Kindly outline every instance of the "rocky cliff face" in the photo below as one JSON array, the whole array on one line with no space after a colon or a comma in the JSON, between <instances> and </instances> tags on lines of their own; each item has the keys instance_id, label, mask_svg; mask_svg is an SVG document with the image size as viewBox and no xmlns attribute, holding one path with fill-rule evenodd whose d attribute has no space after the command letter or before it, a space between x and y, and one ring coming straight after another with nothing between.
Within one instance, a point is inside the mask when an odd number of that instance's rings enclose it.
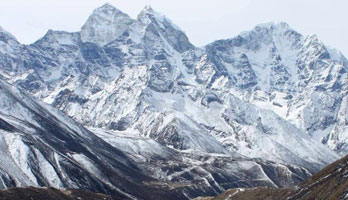
<instances>
[{"instance_id":1,"label":"rocky cliff face","mask_svg":"<svg viewBox=\"0 0 348 200\"><path fill-rule=\"evenodd\" d=\"M127 154L146 171L158 171L153 178L184 184L195 182L202 182L207 188L199 189L208 193L216 193L227 188L242 185L266 185L279 187L297 183L307 176L347 153L346 129L347 125L347 79L348 62L342 54L326 46L315 36L303 36L284 23L272 23L260 25L231 39L215 41L200 49L192 45L183 31L164 16L147 6L135 20L108 4L94 10L79 32L73 33L51 30L43 37L31 45L22 45L10 34L0 29L0 76L10 83L62 111L112 146L122 146L121 151ZM247 176L239 176L242 170ZM250 174L254 170L259 172Z\"/></svg>"}]
</instances>

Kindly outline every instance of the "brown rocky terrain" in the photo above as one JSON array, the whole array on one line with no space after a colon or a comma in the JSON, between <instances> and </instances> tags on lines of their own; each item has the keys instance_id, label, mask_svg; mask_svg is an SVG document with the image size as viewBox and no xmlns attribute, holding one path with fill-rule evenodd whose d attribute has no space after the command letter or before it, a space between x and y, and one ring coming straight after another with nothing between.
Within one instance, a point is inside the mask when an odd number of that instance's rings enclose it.
<instances>
[{"instance_id":1,"label":"brown rocky terrain","mask_svg":"<svg viewBox=\"0 0 348 200\"><path fill-rule=\"evenodd\" d=\"M0 200L116 200L113 197L106 195L98 193L93 193L88 191L78 190L76 189L60 190L53 188L42 188L28 187L26 188L12 188L0 191Z\"/></svg>"},{"instance_id":2,"label":"brown rocky terrain","mask_svg":"<svg viewBox=\"0 0 348 200\"><path fill-rule=\"evenodd\" d=\"M322 170L313 176L301 183L298 187L281 189L275 188L260 187L256 188L250 188L246 189L242 188L232 189L225 192L216 197L204 197L196 198L196 200L256 200L260 199L267 200L279 200L283 199L292 200L315 200L319 199L332 200L342 200L348 198L348 156L345 157L333 163Z\"/></svg>"},{"instance_id":3,"label":"brown rocky terrain","mask_svg":"<svg viewBox=\"0 0 348 200\"><path fill-rule=\"evenodd\" d=\"M215 197L199 197L194 200L277 200L324 200L342 200L348 198L348 155L343 158L333 163L303 182L298 187L286 188L271 188L267 187L247 188L239 188L231 189ZM60 190L53 188L42 188L28 187L26 188L12 188L0 191L0 200L20 200L24 199L37 200L48 200L46 199L55 200L113 200L118 198L98 193L95 193L87 191L74 189Z\"/></svg>"}]
</instances>

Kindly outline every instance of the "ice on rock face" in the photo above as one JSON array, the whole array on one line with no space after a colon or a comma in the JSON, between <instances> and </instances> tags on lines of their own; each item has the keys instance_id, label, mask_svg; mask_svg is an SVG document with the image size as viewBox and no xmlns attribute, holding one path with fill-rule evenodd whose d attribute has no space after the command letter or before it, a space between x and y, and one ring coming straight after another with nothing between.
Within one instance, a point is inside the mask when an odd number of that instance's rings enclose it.
<instances>
[{"instance_id":1,"label":"ice on rock face","mask_svg":"<svg viewBox=\"0 0 348 200\"><path fill-rule=\"evenodd\" d=\"M51 104L80 123L93 129L98 128L98 135L113 146L119 144L112 136L123 137L122 141L132 140L126 154L137 152L131 157L138 161L158 158L157 154L152 154L147 146L155 143L157 149L163 148L166 153L173 152L181 158L180 165L188 160L193 166L198 167L197 163L204 162L195 160L196 154L209 155L209 159L218 161L238 155L242 159L249 157L272 161L277 165L295 164L298 169L314 171L337 158L336 152L345 153L347 122L343 120L346 113L348 81L348 62L341 54L327 47L315 37L306 37L297 32L284 23L273 23L263 24L234 38L212 42L203 48L197 48L192 45L183 31L166 18L149 7L145 7L135 20L107 3L93 12L79 33L69 33L57 31L50 31L41 39L32 45L22 46L8 57L9 49L0 49L5 54L0 54L0 71L12 84L25 90L44 101ZM160 167L159 177L165 177L170 166L162 163L150 169L154 171ZM141 143L145 144L147 155L141 152ZM83 135L78 127L72 126L79 136ZM184 178L178 172L169 177ZM160 158L165 160L173 155ZM15 45L7 45L13 50ZM128 142L123 142L121 146L125 146ZM66 123L66 118L59 118ZM19 109L22 115L26 113Z\"/></svg>"},{"instance_id":2,"label":"ice on rock face","mask_svg":"<svg viewBox=\"0 0 348 200\"><path fill-rule=\"evenodd\" d=\"M142 189L131 182L149 181L151 178L142 173L128 157L118 149L111 146L89 131L62 113L50 106L19 90L0 79L0 92L1 96L0 119L0 188L21 186L52 187L63 188L67 187L72 188L90 188L102 192L108 191L117 196L123 196L128 194L123 192L117 187L125 187L130 186L138 189L127 189L127 192L134 193ZM117 177L128 177L127 182L119 184L122 180L109 180L108 176ZM101 170L108 169L107 172Z\"/></svg>"},{"instance_id":3,"label":"ice on rock face","mask_svg":"<svg viewBox=\"0 0 348 200\"><path fill-rule=\"evenodd\" d=\"M59 31L49 30L44 37L37 41L36 43L42 43L39 45L50 46L51 46L57 43L61 45L76 45L80 42L80 38L78 33L72 33L63 31Z\"/></svg>"},{"instance_id":4,"label":"ice on rock face","mask_svg":"<svg viewBox=\"0 0 348 200\"><path fill-rule=\"evenodd\" d=\"M194 48L194 47L189 41L189 40L183 31L169 19L168 18L152 9L152 7L148 6L146 6L138 16L137 19L140 23L146 25L144 26L149 27L153 26L153 28L147 29L145 29L149 31L153 31L157 32L162 39L169 43L176 51L181 52L181 53Z\"/></svg>"},{"instance_id":5,"label":"ice on rock face","mask_svg":"<svg viewBox=\"0 0 348 200\"><path fill-rule=\"evenodd\" d=\"M155 140L134 134L124 134L104 129L93 129L89 131L50 106L41 102L27 94L0 80L0 87L1 101L7 102L0 107L0 188L19 186L53 187L62 188L90 188L99 192L108 192L114 195L144 197L144 192L148 192L157 199L190 199L197 196L197 194L220 193L227 187L233 187L235 181L242 182L240 186L247 183L253 186L278 186L273 183L277 182L281 186L293 185L302 180L310 174L307 170L289 165L278 164L266 161L252 159L229 152L212 136L198 124L184 117L179 113L167 115L159 129L159 134L165 126L172 130L178 129L180 137L185 139L185 148L182 152L175 149L166 143L162 144ZM183 189L179 188L174 194L166 189L168 183L179 183L192 183ZM151 190L160 188L163 183L166 194L153 194ZM145 191L140 183L146 184L154 182L158 183L155 188L148 184ZM171 123L174 118L182 118L186 122ZM270 169L277 174L265 174L265 168ZM162 134L156 136L166 139L166 135ZM143 122L151 124L151 119ZM12 109L11 113L6 111L6 109ZM259 178L263 181L253 181ZM280 180L286 180L283 185ZM185 190L190 186L190 192ZM141 127L135 128L130 133ZM175 142L175 137L170 139ZM200 134L202 130L206 134ZM185 198L181 197L185 192ZM289 171L284 173L284 169Z\"/></svg>"},{"instance_id":6,"label":"ice on rock face","mask_svg":"<svg viewBox=\"0 0 348 200\"><path fill-rule=\"evenodd\" d=\"M169 19L164 15L154 10L151 6L147 5L147 7L146 5L140 14L139 14L137 18L138 20L139 21L144 24L148 24L155 21L156 21L162 24L159 25L163 25L165 23L167 23L171 25L171 26L179 31L183 31L181 28L176 25ZM161 26L161 28L166 28L163 26Z\"/></svg>"},{"instance_id":7,"label":"ice on rock face","mask_svg":"<svg viewBox=\"0 0 348 200\"><path fill-rule=\"evenodd\" d=\"M101 7L94 10L93 14L89 17L87 21L83 26L81 30L81 38L83 42L91 42L96 43L102 46L114 40L119 37L126 32L131 24L135 21L126 14L120 11L116 8L109 4L106 4Z\"/></svg>"},{"instance_id":8,"label":"ice on rock face","mask_svg":"<svg viewBox=\"0 0 348 200\"><path fill-rule=\"evenodd\" d=\"M21 44L18 42L16 38L12 34L8 32L0 26L0 56L2 56L2 55L6 58L14 56L20 52L22 48ZM10 64L8 62L6 68L11 68ZM1 77L1 73L0 75Z\"/></svg>"}]
</instances>

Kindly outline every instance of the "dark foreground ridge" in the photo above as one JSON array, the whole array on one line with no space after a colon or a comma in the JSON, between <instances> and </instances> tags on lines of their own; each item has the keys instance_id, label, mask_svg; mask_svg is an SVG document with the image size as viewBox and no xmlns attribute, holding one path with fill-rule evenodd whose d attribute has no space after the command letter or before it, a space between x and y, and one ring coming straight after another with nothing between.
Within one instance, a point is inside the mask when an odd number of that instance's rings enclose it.
<instances>
[{"instance_id":1,"label":"dark foreground ridge","mask_svg":"<svg viewBox=\"0 0 348 200\"><path fill-rule=\"evenodd\" d=\"M117 200L110 196L98 193L94 193L82 190L72 189L64 190L60 190L53 188L41 188L29 187L27 188L12 188L5 190L0 191L0 200L23 200L27 199L34 200Z\"/></svg>"},{"instance_id":2,"label":"dark foreground ridge","mask_svg":"<svg viewBox=\"0 0 348 200\"><path fill-rule=\"evenodd\" d=\"M313 200L317 199L334 200L342 200L347 198L348 192L348 181L347 177L348 171L348 155L340 160L335 162L302 183L297 187L280 189L276 188L259 187L257 188L238 188L229 190L222 194L216 197L199 197L194 200L260 200L258 199L267 200ZM26 188L12 188L0 191L0 200L20 200L24 199L43 200L104 200L114 200L114 197L98 193L75 189L60 190L53 188L42 188L28 187Z\"/></svg>"},{"instance_id":3,"label":"dark foreground ridge","mask_svg":"<svg viewBox=\"0 0 348 200\"><path fill-rule=\"evenodd\" d=\"M348 155L343 158L339 160L328 166L316 174L300 184L299 187L282 189L261 187L257 188L250 188L246 189L242 188L234 189L229 190L222 194L216 197L204 197L196 198L196 200L256 200L260 199L267 200L279 200L283 199L290 200L314 200L318 199L333 200L342 200L348 198Z\"/></svg>"}]
</instances>

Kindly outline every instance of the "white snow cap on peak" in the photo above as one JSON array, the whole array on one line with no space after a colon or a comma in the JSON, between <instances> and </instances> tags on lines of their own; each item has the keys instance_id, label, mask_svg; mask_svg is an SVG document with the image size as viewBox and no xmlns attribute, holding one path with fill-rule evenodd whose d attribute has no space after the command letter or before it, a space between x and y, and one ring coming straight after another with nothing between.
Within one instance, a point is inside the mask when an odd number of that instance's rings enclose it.
<instances>
[{"instance_id":1,"label":"white snow cap on peak","mask_svg":"<svg viewBox=\"0 0 348 200\"><path fill-rule=\"evenodd\" d=\"M100 7L96 9L98 9L102 8L103 9L118 9L110 3L109 4L108 2L104 4Z\"/></svg>"},{"instance_id":2,"label":"white snow cap on peak","mask_svg":"<svg viewBox=\"0 0 348 200\"><path fill-rule=\"evenodd\" d=\"M106 13L104 12L111 13L120 13L126 15L128 15L124 13L111 4L110 3L106 3L100 7L96 8L93 13L94 14L96 14L100 12Z\"/></svg>"},{"instance_id":3,"label":"white snow cap on peak","mask_svg":"<svg viewBox=\"0 0 348 200\"><path fill-rule=\"evenodd\" d=\"M318 41L316 42L320 41L317 35L315 34L310 34L312 35L308 35L307 39L308 37L308 39L314 41Z\"/></svg>"},{"instance_id":4,"label":"white snow cap on peak","mask_svg":"<svg viewBox=\"0 0 348 200\"><path fill-rule=\"evenodd\" d=\"M320 40L316 34L311 34L307 36L306 35L305 42L304 44L306 45L313 46L321 46L322 48L326 48L326 45Z\"/></svg>"},{"instance_id":5,"label":"white snow cap on peak","mask_svg":"<svg viewBox=\"0 0 348 200\"><path fill-rule=\"evenodd\" d=\"M115 7L108 3L107 3L102 6L96 9L95 9L81 29L81 38L83 42L87 42L85 41L96 43L102 46L110 42L123 34L135 20L131 19L128 15L119 10Z\"/></svg>"},{"instance_id":6,"label":"white snow cap on peak","mask_svg":"<svg viewBox=\"0 0 348 200\"><path fill-rule=\"evenodd\" d=\"M284 22L270 22L266 23L262 23L255 26L251 31L255 31L257 32L261 31L261 32L265 31L269 31L273 34L281 34L281 35L287 32L288 31L292 31L299 34L300 35L297 31L291 28L290 25ZM241 35L249 34L251 32L249 31L243 31L245 32L241 32Z\"/></svg>"},{"instance_id":7,"label":"white snow cap on peak","mask_svg":"<svg viewBox=\"0 0 348 200\"><path fill-rule=\"evenodd\" d=\"M266 23L263 23L256 26L257 29L257 27L261 28L274 29L281 30L279 29L283 30L286 30L291 29L289 25L290 24L288 24L285 22L270 22Z\"/></svg>"},{"instance_id":8,"label":"white snow cap on peak","mask_svg":"<svg viewBox=\"0 0 348 200\"><path fill-rule=\"evenodd\" d=\"M283 22L268 22L266 23L262 23L257 25L252 29L248 31L244 31L240 33L241 36L245 36L250 34L250 33L254 31L258 32L261 31L261 32L265 31L269 31L274 34L274 33L278 34L282 34L289 30L295 31L297 34L297 31L296 31L290 27L287 23Z\"/></svg>"},{"instance_id":9,"label":"white snow cap on peak","mask_svg":"<svg viewBox=\"0 0 348 200\"><path fill-rule=\"evenodd\" d=\"M111 7L115 8L111 3L107 2L102 6L100 7Z\"/></svg>"},{"instance_id":10,"label":"white snow cap on peak","mask_svg":"<svg viewBox=\"0 0 348 200\"><path fill-rule=\"evenodd\" d=\"M138 16L138 20L140 17L140 19L147 16L148 15L150 15L157 18L161 18L166 17L162 14L161 14L153 9L150 5L146 5L142 10Z\"/></svg>"},{"instance_id":11,"label":"white snow cap on peak","mask_svg":"<svg viewBox=\"0 0 348 200\"><path fill-rule=\"evenodd\" d=\"M153 9L150 5L146 5L143 10L146 11L153 12L154 10Z\"/></svg>"},{"instance_id":12,"label":"white snow cap on peak","mask_svg":"<svg viewBox=\"0 0 348 200\"><path fill-rule=\"evenodd\" d=\"M162 24L167 22L168 23L174 28L182 32L184 32L182 29L175 24L163 14L160 13L154 10L150 5L146 5L137 18L138 20L139 21L144 24L148 24L151 23L152 19L154 19L158 22ZM150 17L151 15L151 19Z\"/></svg>"}]
</instances>

